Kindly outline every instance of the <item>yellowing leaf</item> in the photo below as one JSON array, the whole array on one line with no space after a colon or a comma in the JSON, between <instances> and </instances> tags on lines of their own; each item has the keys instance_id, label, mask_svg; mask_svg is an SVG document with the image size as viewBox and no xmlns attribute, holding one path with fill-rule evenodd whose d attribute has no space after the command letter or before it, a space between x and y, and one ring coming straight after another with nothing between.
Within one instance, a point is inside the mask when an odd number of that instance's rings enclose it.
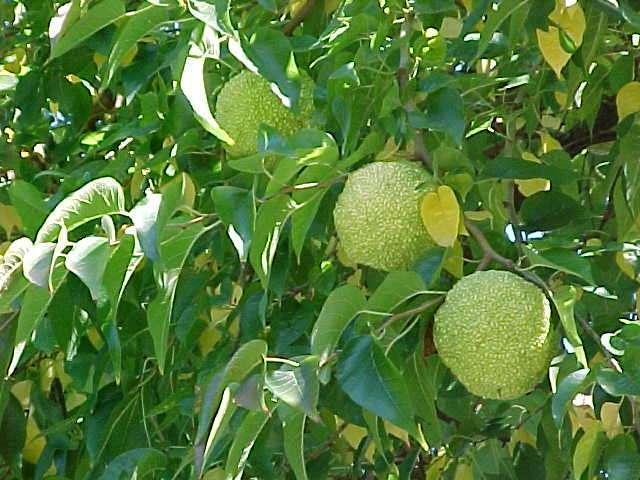
<instances>
[{"instance_id":1,"label":"yellowing leaf","mask_svg":"<svg viewBox=\"0 0 640 480\"><path fill-rule=\"evenodd\" d=\"M46 445L46 439L42 436L40 436L40 430L32 414L30 414L27 420L26 429L26 435L25 444L22 451L23 459L32 464L36 464Z\"/></svg>"},{"instance_id":2,"label":"yellowing leaf","mask_svg":"<svg viewBox=\"0 0 640 480\"><path fill-rule=\"evenodd\" d=\"M453 246L447 253L442 265L444 269L457 278L462 278L463 274L463 254L462 247L459 241L456 240Z\"/></svg>"},{"instance_id":3,"label":"yellowing leaf","mask_svg":"<svg viewBox=\"0 0 640 480\"><path fill-rule=\"evenodd\" d=\"M442 478L442 474L446 467L449 461L448 457L443 455L430 462L428 467L426 471L426 480L439 480Z\"/></svg>"},{"instance_id":4,"label":"yellowing leaf","mask_svg":"<svg viewBox=\"0 0 640 480\"><path fill-rule=\"evenodd\" d=\"M30 380L26 380L15 383L11 388L11 392L15 398L19 401L23 409L23 410L28 408L30 403L30 394L33 382Z\"/></svg>"},{"instance_id":5,"label":"yellowing leaf","mask_svg":"<svg viewBox=\"0 0 640 480\"><path fill-rule=\"evenodd\" d=\"M573 465L574 479L579 480L582 476L582 475L598 452L594 451L598 445L598 439L601 434L601 431L598 426L585 431L585 433L576 444L573 457Z\"/></svg>"},{"instance_id":6,"label":"yellowing leaf","mask_svg":"<svg viewBox=\"0 0 640 480\"><path fill-rule=\"evenodd\" d=\"M409 436L408 432L400 428L389 422L385 421L384 424L386 430L388 434L392 435L401 440L408 445L410 444L409 440Z\"/></svg>"},{"instance_id":7,"label":"yellowing leaf","mask_svg":"<svg viewBox=\"0 0 640 480\"><path fill-rule=\"evenodd\" d=\"M553 137L546 132L542 132L540 135L542 147L542 154L545 154L551 151L556 150L562 150L562 145ZM528 154L529 156L525 157L527 154L523 154L523 158L529 160L533 159L537 160L537 158L531 154Z\"/></svg>"},{"instance_id":8,"label":"yellowing leaf","mask_svg":"<svg viewBox=\"0 0 640 480\"><path fill-rule=\"evenodd\" d=\"M540 178L516 180L513 182L517 185L518 189L523 196L527 197L539 192L550 190L551 184L548 179ZM536 163L542 163L539 159L529 152L524 152L522 155L522 159Z\"/></svg>"},{"instance_id":9,"label":"yellowing leaf","mask_svg":"<svg viewBox=\"0 0 640 480\"><path fill-rule=\"evenodd\" d=\"M602 405L601 412L601 421L602 427L605 432L607 437L611 439L620 434L624 433L624 429L619 414L620 404L611 402L606 402Z\"/></svg>"},{"instance_id":10,"label":"yellowing leaf","mask_svg":"<svg viewBox=\"0 0 640 480\"><path fill-rule=\"evenodd\" d=\"M554 96L556 100L561 107L565 107L567 103L568 97L567 92L555 91Z\"/></svg>"},{"instance_id":11,"label":"yellowing leaf","mask_svg":"<svg viewBox=\"0 0 640 480\"><path fill-rule=\"evenodd\" d=\"M217 327L216 328L213 322L206 327L201 334L198 339L198 345L202 356L206 356L210 352L212 351L214 347L222 337L222 335Z\"/></svg>"},{"instance_id":12,"label":"yellowing leaf","mask_svg":"<svg viewBox=\"0 0 640 480\"><path fill-rule=\"evenodd\" d=\"M474 472L472 466L467 463L460 462L457 466L455 471L454 480L474 480Z\"/></svg>"},{"instance_id":13,"label":"yellowing leaf","mask_svg":"<svg viewBox=\"0 0 640 480\"><path fill-rule=\"evenodd\" d=\"M22 224L20 218L17 213L14 207L9 205L0 204L0 227L5 231L7 239L11 237L11 234L14 229L18 230L22 228Z\"/></svg>"},{"instance_id":14,"label":"yellowing leaf","mask_svg":"<svg viewBox=\"0 0 640 480\"><path fill-rule=\"evenodd\" d=\"M627 253L623 252L616 252L615 259L616 263L622 272L632 279L634 280L639 276L637 276L633 265L632 260Z\"/></svg>"},{"instance_id":15,"label":"yellowing leaf","mask_svg":"<svg viewBox=\"0 0 640 480\"><path fill-rule=\"evenodd\" d=\"M421 216L428 233L438 245L448 247L453 246L459 232L460 214L460 208L455 194L451 188L445 185L438 187L437 191L433 192L428 192L423 198L421 208Z\"/></svg>"},{"instance_id":16,"label":"yellowing leaf","mask_svg":"<svg viewBox=\"0 0 640 480\"><path fill-rule=\"evenodd\" d=\"M633 81L626 84L619 90L616 99L616 103L619 122L629 115L640 111L640 82Z\"/></svg>"},{"instance_id":17,"label":"yellowing leaf","mask_svg":"<svg viewBox=\"0 0 640 480\"><path fill-rule=\"evenodd\" d=\"M464 215L471 220L478 222L486 220L493 220L493 214L486 210L479 210L477 211L464 211Z\"/></svg>"}]
</instances>

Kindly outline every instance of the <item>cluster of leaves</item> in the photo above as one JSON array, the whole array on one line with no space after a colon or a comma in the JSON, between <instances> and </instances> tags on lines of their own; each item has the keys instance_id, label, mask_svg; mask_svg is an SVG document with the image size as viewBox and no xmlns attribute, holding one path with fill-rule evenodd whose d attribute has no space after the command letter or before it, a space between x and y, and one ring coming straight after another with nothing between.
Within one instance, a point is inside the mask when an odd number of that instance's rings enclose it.
<instances>
[{"instance_id":1,"label":"cluster of leaves","mask_svg":"<svg viewBox=\"0 0 640 480\"><path fill-rule=\"evenodd\" d=\"M299 478L525 478L640 478L639 332L636 297L640 278L640 85L638 81L640 18L635 1L465 0L226 1L222 0L5 0L0 3L0 242L0 478ZM539 283L554 302L554 325L563 332L563 348L541 386L513 402L486 400L469 394L440 362L431 337L432 314L445 293L461 276L485 267L511 269ZM368 161L401 158L424 162L440 186L423 203L424 224L438 244L411 271L385 273L351 264L342 257L331 214L347 173ZM222 146L228 137L215 120L215 96L227 79L245 67L261 74L295 110L301 69L315 80L313 127L286 139L265 125L256 156L228 159Z\"/></svg>"}]
</instances>

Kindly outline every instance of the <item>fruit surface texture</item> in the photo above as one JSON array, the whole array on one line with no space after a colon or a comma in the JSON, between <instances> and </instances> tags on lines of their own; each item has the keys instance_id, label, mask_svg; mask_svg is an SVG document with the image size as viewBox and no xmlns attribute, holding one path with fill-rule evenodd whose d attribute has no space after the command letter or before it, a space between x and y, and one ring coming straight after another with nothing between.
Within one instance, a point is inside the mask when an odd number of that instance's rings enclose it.
<instances>
[{"instance_id":1,"label":"fruit surface texture","mask_svg":"<svg viewBox=\"0 0 640 480\"><path fill-rule=\"evenodd\" d=\"M404 161L394 162L375 162L362 167L349 175L343 191L339 196L334 213L335 224L338 236L345 253L351 261L378 269L388 271L409 268L433 244L420 218L419 203L426 189L430 189L431 177L420 165Z\"/></svg>"},{"instance_id":2,"label":"fruit surface texture","mask_svg":"<svg viewBox=\"0 0 640 480\"><path fill-rule=\"evenodd\" d=\"M434 341L441 359L468 390L479 396L496 399L512 399L527 393L539 383L546 372L556 347L556 341L550 325L550 305L542 291L531 283L510 272L493 270L477 272L462 278L449 292L444 303L435 314Z\"/></svg>"},{"instance_id":3,"label":"fruit surface texture","mask_svg":"<svg viewBox=\"0 0 640 480\"><path fill-rule=\"evenodd\" d=\"M286 136L291 135L301 129L309 126L310 116L313 109L313 81L305 74L301 75L300 94L297 111L287 108L272 90L269 82L262 77L249 71L245 70L230 79L222 88L217 98L216 105L216 118L221 127L229 134L234 141L233 145L225 144L225 148L231 157L243 157L257 153L258 134L261 124L266 125L275 129Z\"/></svg>"}]
</instances>

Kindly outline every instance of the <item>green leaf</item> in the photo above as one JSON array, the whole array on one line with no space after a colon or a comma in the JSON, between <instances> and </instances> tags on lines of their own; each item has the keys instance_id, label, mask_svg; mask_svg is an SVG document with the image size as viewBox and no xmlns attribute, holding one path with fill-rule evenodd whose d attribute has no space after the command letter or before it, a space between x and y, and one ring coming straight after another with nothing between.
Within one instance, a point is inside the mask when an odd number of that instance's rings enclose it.
<instances>
[{"instance_id":1,"label":"green leaf","mask_svg":"<svg viewBox=\"0 0 640 480\"><path fill-rule=\"evenodd\" d=\"M370 336L360 336L352 339L339 356L337 378L341 387L354 402L386 420L416 436L417 430L414 420L414 410L407 386L401 373L385 356L383 351Z\"/></svg>"},{"instance_id":2,"label":"green leaf","mask_svg":"<svg viewBox=\"0 0 640 480\"><path fill-rule=\"evenodd\" d=\"M103 277L106 269L110 254L110 248L108 240L103 237L90 236L82 239L75 243L73 247L67 254L65 262L66 268L77 276L89 289L93 300L97 300L106 295L103 282Z\"/></svg>"},{"instance_id":3,"label":"green leaf","mask_svg":"<svg viewBox=\"0 0 640 480\"><path fill-rule=\"evenodd\" d=\"M270 418L270 413L275 409L275 405L269 412L257 411L250 411L245 417L242 422L234 432L233 442L230 447L226 462L225 471L228 478L232 478L237 480L241 479L249 456L258 436Z\"/></svg>"},{"instance_id":4,"label":"green leaf","mask_svg":"<svg viewBox=\"0 0 640 480\"><path fill-rule=\"evenodd\" d=\"M148 5L131 14L127 14L127 21L118 33L104 68L102 84L102 89L104 89L110 84L117 69L130 49L134 47L139 40L150 32L163 22L168 21L170 10L166 5Z\"/></svg>"},{"instance_id":5,"label":"green leaf","mask_svg":"<svg viewBox=\"0 0 640 480\"><path fill-rule=\"evenodd\" d=\"M350 322L365 305L366 299L362 291L357 287L350 285L345 285L334 290L329 296L324 304L312 331L311 338L311 353L320 357L320 364L324 363L334 350L347 326Z\"/></svg>"},{"instance_id":6,"label":"green leaf","mask_svg":"<svg viewBox=\"0 0 640 480\"><path fill-rule=\"evenodd\" d=\"M427 96L426 103L423 114L416 111L409 113L409 119L410 123L414 128L429 129L449 134L457 145L461 145L465 129L464 106L462 98L459 92L455 88L447 87L436 90Z\"/></svg>"},{"instance_id":7,"label":"green leaf","mask_svg":"<svg viewBox=\"0 0 640 480\"><path fill-rule=\"evenodd\" d=\"M421 277L417 272L411 271L395 271L388 274L384 280L367 301L366 310L376 312L387 313L391 312L402 304L415 297L419 292L424 291L426 287ZM361 318L374 326L378 325L384 321L385 316L377 315L363 314Z\"/></svg>"},{"instance_id":8,"label":"green leaf","mask_svg":"<svg viewBox=\"0 0 640 480\"><path fill-rule=\"evenodd\" d=\"M49 60L50 61L66 53L72 49L78 46L85 40L106 26L110 24L125 14L125 6L123 0L102 0L101 2L94 5L83 15L78 18L61 36L57 38L51 49Z\"/></svg>"},{"instance_id":9,"label":"green leaf","mask_svg":"<svg viewBox=\"0 0 640 480\"><path fill-rule=\"evenodd\" d=\"M191 49L184 65L180 82L181 89L187 99L193 110L195 117L205 130L217 137L220 140L230 145L235 143L228 133L222 129L211 113L208 101L208 95L205 88L204 77L204 66L206 58L194 45Z\"/></svg>"},{"instance_id":10,"label":"green leaf","mask_svg":"<svg viewBox=\"0 0 640 480\"><path fill-rule=\"evenodd\" d=\"M478 49L474 59L474 61L480 58L485 51L493 37L494 33L498 30L505 20L506 20L519 9L525 6L529 6L528 0L502 0L496 5L498 5L497 9L489 9L485 23L480 34L480 40L478 44Z\"/></svg>"},{"instance_id":11,"label":"green leaf","mask_svg":"<svg viewBox=\"0 0 640 480\"><path fill-rule=\"evenodd\" d=\"M49 281L56 244L52 242L46 242L33 245L23 259L23 272L26 279L33 284L45 289L49 288Z\"/></svg>"},{"instance_id":12,"label":"green leaf","mask_svg":"<svg viewBox=\"0 0 640 480\"><path fill-rule=\"evenodd\" d=\"M232 399L232 395L238 385L234 385L225 387L222 393L220 403L218 409L211 425L201 460L196 459L197 470L201 473L197 476L201 477L204 470L208 465L212 453L219 439L227 433L229 421L235 412L237 408Z\"/></svg>"},{"instance_id":13,"label":"green leaf","mask_svg":"<svg viewBox=\"0 0 640 480\"><path fill-rule=\"evenodd\" d=\"M12 242L4 254L0 262L0 314L13 311L13 303L29 284L25 277L22 274L22 263L25 256L32 248L32 241L25 237L22 237Z\"/></svg>"},{"instance_id":14,"label":"green leaf","mask_svg":"<svg viewBox=\"0 0 640 480\"><path fill-rule=\"evenodd\" d=\"M161 193L150 193L133 208L129 214L133 221L143 250L148 258L154 261L163 261L159 253L158 241L171 217L182 207L192 207L195 195L195 187L189 176L183 173L162 187Z\"/></svg>"},{"instance_id":15,"label":"green leaf","mask_svg":"<svg viewBox=\"0 0 640 480\"><path fill-rule=\"evenodd\" d=\"M146 255L151 261L156 261L159 257L157 241L158 237L157 218L162 200L162 195L158 193L147 192L144 198L137 203L131 210L129 214L135 227L137 236Z\"/></svg>"},{"instance_id":16,"label":"green leaf","mask_svg":"<svg viewBox=\"0 0 640 480\"><path fill-rule=\"evenodd\" d=\"M3 458L6 465L19 465L20 457L26 438L26 416L20 403L13 395L8 394L8 402L3 413L0 409L0 431L8 433L0 444L0 456Z\"/></svg>"},{"instance_id":17,"label":"green leaf","mask_svg":"<svg viewBox=\"0 0 640 480\"><path fill-rule=\"evenodd\" d=\"M520 214L529 231L546 231L561 227L568 224L573 221L581 220L583 211L582 207L572 198L562 193L553 190L547 191L539 192L525 199L520 208Z\"/></svg>"},{"instance_id":18,"label":"green leaf","mask_svg":"<svg viewBox=\"0 0 640 480\"><path fill-rule=\"evenodd\" d=\"M284 404L278 405L278 413L282 421L285 456L290 466L294 473L296 480L307 480L307 476L304 452L304 435L306 416L302 413L291 408Z\"/></svg>"},{"instance_id":19,"label":"green leaf","mask_svg":"<svg viewBox=\"0 0 640 480\"><path fill-rule=\"evenodd\" d=\"M291 202L288 196L280 195L263 202L256 216L256 222L249 257L251 264L261 280L263 287L267 287L271 272L271 268L278 244L279 239L283 231L284 225L292 210Z\"/></svg>"},{"instance_id":20,"label":"green leaf","mask_svg":"<svg viewBox=\"0 0 640 480\"><path fill-rule=\"evenodd\" d=\"M439 420L436 405L438 389L446 373L446 368L442 363L439 357L435 355L424 358L419 350L410 357L405 373L410 392L417 415L424 420L424 433L429 446L436 447L442 444L444 436L443 430Z\"/></svg>"},{"instance_id":21,"label":"green leaf","mask_svg":"<svg viewBox=\"0 0 640 480\"><path fill-rule=\"evenodd\" d=\"M62 223L69 232L89 221L99 218L103 215L120 214L125 214L125 206L124 193L121 186L114 178L104 177L92 181L72 193L59 203L49 215L40 229L36 237L36 242L54 241L57 237Z\"/></svg>"},{"instance_id":22,"label":"green leaf","mask_svg":"<svg viewBox=\"0 0 640 480\"><path fill-rule=\"evenodd\" d=\"M564 285L552 292L552 299L557 311L565 333L569 341L574 348L578 360L583 367L587 368L588 364L581 339L577 330L575 319L574 308L576 302L578 298L578 291L576 287L569 285Z\"/></svg>"},{"instance_id":23,"label":"green leaf","mask_svg":"<svg viewBox=\"0 0 640 480\"><path fill-rule=\"evenodd\" d=\"M299 176L296 182L297 187L306 186L311 188L299 188L293 192L292 197L297 206L292 215L292 223L291 240L294 252L299 260L307 236L325 195L329 191L329 186L322 186L335 176L336 172L335 168L328 165L318 164L314 164L305 169Z\"/></svg>"},{"instance_id":24,"label":"green leaf","mask_svg":"<svg viewBox=\"0 0 640 480\"><path fill-rule=\"evenodd\" d=\"M8 189L9 196L20 217L24 228L24 233L33 238L49 213L49 209L42 196L39 190L29 183L22 180L15 180Z\"/></svg>"},{"instance_id":25,"label":"green leaf","mask_svg":"<svg viewBox=\"0 0 640 480\"><path fill-rule=\"evenodd\" d=\"M120 479L124 474L128 477L138 477L143 478L165 468L167 463L167 456L162 452L153 448L138 448L123 453L119 455L108 464L103 473L98 480Z\"/></svg>"},{"instance_id":26,"label":"green leaf","mask_svg":"<svg viewBox=\"0 0 640 480\"><path fill-rule=\"evenodd\" d=\"M544 267L565 272L574 275L592 285L596 283L591 272L591 264L586 258L582 257L576 252L572 250L560 249L552 249L543 251L538 253L531 248L526 248L525 253L531 264L531 267Z\"/></svg>"},{"instance_id":27,"label":"green leaf","mask_svg":"<svg viewBox=\"0 0 640 480\"><path fill-rule=\"evenodd\" d=\"M51 291L31 284L27 289L22 302L22 306L18 320L18 329L16 333L16 343L26 341L44 315L55 293L65 279L67 274L66 270L60 266L53 267L52 282L53 290Z\"/></svg>"},{"instance_id":28,"label":"green leaf","mask_svg":"<svg viewBox=\"0 0 640 480\"><path fill-rule=\"evenodd\" d=\"M537 163L518 158L504 157L500 156L487 162L482 171L483 177L488 178L519 179L544 178L551 180L552 184L563 185L575 180L575 174L573 171L542 163Z\"/></svg>"},{"instance_id":29,"label":"green leaf","mask_svg":"<svg viewBox=\"0 0 640 480\"><path fill-rule=\"evenodd\" d=\"M222 221L229 227L228 233L241 261L245 262L247 258L252 237L252 229L255 218L252 192L241 188L230 186L220 186L212 189L211 194L216 210Z\"/></svg>"},{"instance_id":30,"label":"green leaf","mask_svg":"<svg viewBox=\"0 0 640 480\"><path fill-rule=\"evenodd\" d=\"M559 429L562 425L566 414L572 401L576 394L586 389L593 381L593 376L590 370L586 368L573 372L562 379L558 386L557 392L552 399L552 412L553 420Z\"/></svg>"},{"instance_id":31,"label":"green leaf","mask_svg":"<svg viewBox=\"0 0 640 480\"><path fill-rule=\"evenodd\" d=\"M264 357L266 356L268 345L262 340L255 339L243 344L233 355L228 361L224 370L218 376L214 377L205 391L202 406L199 415L199 421L196 438L196 443L200 444L209 430L210 422L213 415L214 409L218 407L223 390L231 383L239 383L255 368L259 365L264 363Z\"/></svg>"},{"instance_id":32,"label":"green leaf","mask_svg":"<svg viewBox=\"0 0 640 480\"><path fill-rule=\"evenodd\" d=\"M289 38L279 30L266 27L257 27L247 42L240 38L245 53L257 68L259 74L269 81L275 83L278 88L279 92L275 92L285 104L295 110L300 96L300 76L296 65Z\"/></svg>"},{"instance_id":33,"label":"green leaf","mask_svg":"<svg viewBox=\"0 0 640 480\"><path fill-rule=\"evenodd\" d=\"M119 245L113 251L107 263L103 278L103 286L106 298L98 303L98 315L109 350L109 354L112 360L116 382L120 381L122 367L121 348L117 323L117 315L119 306L126 287L143 258L142 252L131 230L121 237Z\"/></svg>"},{"instance_id":34,"label":"green leaf","mask_svg":"<svg viewBox=\"0 0 640 480\"><path fill-rule=\"evenodd\" d=\"M265 385L274 396L294 408L319 421L319 417L316 408L318 401L319 390L318 371L318 357L312 356L301 361L299 367L294 367L285 364L279 369L272 372L268 373L265 379Z\"/></svg>"},{"instance_id":35,"label":"green leaf","mask_svg":"<svg viewBox=\"0 0 640 480\"><path fill-rule=\"evenodd\" d=\"M230 9L229 0L209 0L205 1L197 0L189 0L188 5L190 13L196 18L220 33L233 34L235 31L232 25L229 12Z\"/></svg>"},{"instance_id":36,"label":"green leaf","mask_svg":"<svg viewBox=\"0 0 640 480\"><path fill-rule=\"evenodd\" d=\"M610 368L600 368L597 373L597 382L607 393L616 397L626 395L640 395L640 378L635 377L635 372L626 372L628 371L619 372Z\"/></svg>"},{"instance_id":37,"label":"green leaf","mask_svg":"<svg viewBox=\"0 0 640 480\"><path fill-rule=\"evenodd\" d=\"M168 226L163 237L160 247L160 257L162 261L162 266L156 265L155 270L156 281L158 286L158 292L153 300L149 305L147 312L147 319L160 371L164 372L168 343L169 330L178 282L184 264L193 246L200 236L208 230L199 223L195 223L185 228Z\"/></svg>"}]
</instances>

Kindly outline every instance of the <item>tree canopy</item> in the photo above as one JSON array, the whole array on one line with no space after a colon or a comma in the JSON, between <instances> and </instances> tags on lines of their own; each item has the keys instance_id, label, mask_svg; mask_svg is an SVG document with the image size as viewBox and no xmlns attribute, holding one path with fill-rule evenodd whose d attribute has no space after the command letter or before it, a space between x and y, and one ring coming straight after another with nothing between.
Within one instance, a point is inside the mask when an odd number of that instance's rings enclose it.
<instances>
[{"instance_id":1,"label":"tree canopy","mask_svg":"<svg viewBox=\"0 0 640 480\"><path fill-rule=\"evenodd\" d=\"M0 479L242 479L621 479L640 478L640 332L637 295L640 282L640 1L630 0L5 0L0 3L0 352ZM434 314L457 281L481 270L506 270L534 284L547 299L557 352L538 386L516 399L487 399L472 394L444 364L434 342ZM431 183L416 208L431 244L408 268L384 271L349 260L336 229L333 211L350 174L371 162L399 162L421 166ZM223 86L242 72L252 80L229 89L231 97L216 103ZM504 367L519 374L517 353ZM288 118L268 126L259 115ZM252 136L235 133L251 124ZM254 109L236 125L235 115Z\"/></svg>"}]
</instances>

